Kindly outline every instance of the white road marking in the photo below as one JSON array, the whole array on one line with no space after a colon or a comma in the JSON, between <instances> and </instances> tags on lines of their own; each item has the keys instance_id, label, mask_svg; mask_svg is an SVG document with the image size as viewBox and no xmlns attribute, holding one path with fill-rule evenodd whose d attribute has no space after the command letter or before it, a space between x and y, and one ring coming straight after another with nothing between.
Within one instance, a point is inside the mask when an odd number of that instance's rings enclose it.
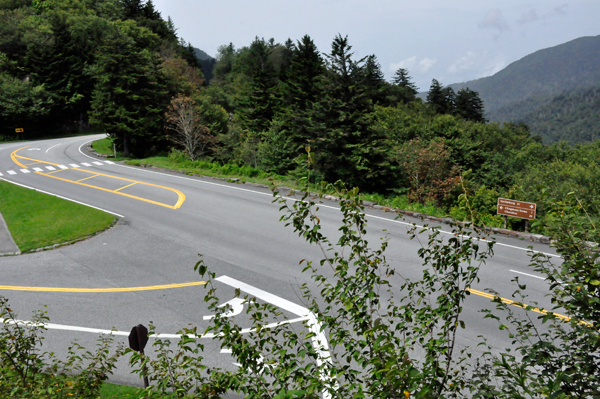
<instances>
[{"instance_id":1,"label":"white road marking","mask_svg":"<svg viewBox=\"0 0 600 399\"><path fill-rule=\"evenodd\" d=\"M0 171L0 176L4 176L3 175Z\"/></svg>"},{"instance_id":2,"label":"white road marking","mask_svg":"<svg viewBox=\"0 0 600 399\"><path fill-rule=\"evenodd\" d=\"M63 169L67 169L69 168L63 165L58 165L59 168L65 170Z\"/></svg>"},{"instance_id":3,"label":"white road marking","mask_svg":"<svg viewBox=\"0 0 600 399\"><path fill-rule=\"evenodd\" d=\"M53 171L56 170L54 167L50 166L46 166L46 169Z\"/></svg>"},{"instance_id":4,"label":"white road marking","mask_svg":"<svg viewBox=\"0 0 600 399\"><path fill-rule=\"evenodd\" d=\"M49 150L59 145L63 144L64 143L59 143L57 144L56 144L48 148L45 152L48 153Z\"/></svg>"},{"instance_id":5,"label":"white road marking","mask_svg":"<svg viewBox=\"0 0 600 399\"><path fill-rule=\"evenodd\" d=\"M85 203L72 199L56 194L38 189L8 180L0 178L0 180L6 181L13 184L26 188L46 194L50 195L76 203L90 207L96 209L112 214L119 217L124 218L125 216L119 214L105 209L101 208Z\"/></svg>"},{"instance_id":6,"label":"white road marking","mask_svg":"<svg viewBox=\"0 0 600 399\"><path fill-rule=\"evenodd\" d=\"M244 300L240 298L233 298L233 299L218 306L219 307L224 307L228 305L233 309L223 314L224 317L232 317L239 314L243 311L244 305L243 307ZM215 317L215 315L210 315L206 316L203 316L203 320L209 320Z\"/></svg>"},{"instance_id":7,"label":"white road marking","mask_svg":"<svg viewBox=\"0 0 600 399\"><path fill-rule=\"evenodd\" d=\"M91 164L87 163L81 163L81 165L88 167L93 166Z\"/></svg>"},{"instance_id":8,"label":"white road marking","mask_svg":"<svg viewBox=\"0 0 600 399\"><path fill-rule=\"evenodd\" d=\"M103 163L101 162L96 161L92 162L93 164L103 166Z\"/></svg>"},{"instance_id":9,"label":"white road marking","mask_svg":"<svg viewBox=\"0 0 600 399\"><path fill-rule=\"evenodd\" d=\"M76 164L70 164L71 167L75 168L79 168L80 166Z\"/></svg>"},{"instance_id":10,"label":"white road marking","mask_svg":"<svg viewBox=\"0 0 600 399\"><path fill-rule=\"evenodd\" d=\"M104 161L105 163L110 164L116 164L114 162L110 161L106 160L108 161Z\"/></svg>"},{"instance_id":11,"label":"white road marking","mask_svg":"<svg viewBox=\"0 0 600 399\"><path fill-rule=\"evenodd\" d=\"M331 357L328 344L327 339L315 314L308 309L292 302L227 276L221 276L215 279L215 280L240 290L264 301L272 304L306 319L308 328L313 335L311 338L313 347L318 353L316 361L318 367L329 362ZM330 399L331 396L326 390L322 394L324 399ZM321 376L322 380L327 381L328 377L325 371Z\"/></svg>"},{"instance_id":12,"label":"white road marking","mask_svg":"<svg viewBox=\"0 0 600 399\"><path fill-rule=\"evenodd\" d=\"M26 150L31 151L38 151L42 149L38 148L29 148Z\"/></svg>"},{"instance_id":13,"label":"white road marking","mask_svg":"<svg viewBox=\"0 0 600 399\"><path fill-rule=\"evenodd\" d=\"M10 175L14 175L18 174L16 172L12 170L8 170L7 173Z\"/></svg>"},{"instance_id":14,"label":"white road marking","mask_svg":"<svg viewBox=\"0 0 600 399\"><path fill-rule=\"evenodd\" d=\"M26 326L43 326L50 330L74 331L98 334L125 336L129 335L131 331L124 331L104 329L92 328L77 326L48 323L33 323L32 321L18 320L14 321L7 319L0 319L0 324L16 324ZM274 328L286 324L290 324L303 321L306 319L304 318L298 318L296 319L292 319L281 322L272 323L262 327L262 329L267 328ZM152 338L179 339L183 336L180 334L171 334L158 333L148 336ZM216 334L209 333L202 335L198 335L192 338L215 338ZM252 332L255 329L247 328L240 330L240 333L245 334Z\"/></svg>"},{"instance_id":15,"label":"white road marking","mask_svg":"<svg viewBox=\"0 0 600 399\"><path fill-rule=\"evenodd\" d=\"M39 172L43 172L43 169L38 167L34 167L33 170Z\"/></svg>"},{"instance_id":16,"label":"white road marking","mask_svg":"<svg viewBox=\"0 0 600 399\"><path fill-rule=\"evenodd\" d=\"M30 173L32 173L27 169L20 169L21 172L25 174Z\"/></svg>"},{"instance_id":17,"label":"white road marking","mask_svg":"<svg viewBox=\"0 0 600 399\"><path fill-rule=\"evenodd\" d=\"M524 275L535 278L544 280L547 278L543 277L534 275L518 271L510 269L512 270L509 271L516 273Z\"/></svg>"}]
</instances>

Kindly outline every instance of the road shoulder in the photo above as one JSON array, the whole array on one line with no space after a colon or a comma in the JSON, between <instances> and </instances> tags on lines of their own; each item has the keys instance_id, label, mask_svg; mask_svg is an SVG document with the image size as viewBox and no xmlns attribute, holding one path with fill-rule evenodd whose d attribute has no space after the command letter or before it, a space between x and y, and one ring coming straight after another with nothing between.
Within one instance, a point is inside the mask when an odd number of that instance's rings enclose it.
<instances>
[{"instance_id":1,"label":"road shoulder","mask_svg":"<svg viewBox=\"0 0 600 399\"><path fill-rule=\"evenodd\" d=\"M15 243L10 232L6 223L0 212L0 256L9 255L18 255L21 253L18 247Z\"/></svg>"}]
</instances>

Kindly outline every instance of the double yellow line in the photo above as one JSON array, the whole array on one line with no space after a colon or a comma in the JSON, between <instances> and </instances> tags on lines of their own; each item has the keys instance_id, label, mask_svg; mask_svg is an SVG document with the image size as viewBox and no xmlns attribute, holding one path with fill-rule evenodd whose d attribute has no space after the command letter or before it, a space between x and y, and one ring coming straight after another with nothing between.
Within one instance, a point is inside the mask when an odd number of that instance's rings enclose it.
<instances>
[{"instance_id":1,"label":"double yellow line","mask_svg":"<svg viewBox=\"0 0 600 399\"><path fill-rule=\"evenodd\" d=\"M95 175L78 181L69 180L52 175L52 174L61 171L47 173L43 172L35 172L35 173L55 179L107 192L146 202L172 209L179 209L185 200L185 196L181 191L168 187L130 179L118 177L97 172L93 172L78 168L72 168L72 170L76 170L82 172L89 173ZM155 201L145 198L125 193L119 191L136 184L139 184L164 189L177 193L178 199L175 205L171 205ZM97 176L103 176L109 178L127 181L131 183L127 186L112 190L80 182ZM17 152L30 146L26 146L16 150L11 153L11 158L16 164L25 169L28 169L27 165L22 164L18 159L25 160L34 161L35 164L40 163L58 166L58 164L17 155Z\"/></svg>"},{"instance_id":2,"label":"double yellow line","mask_svg":"<svg viewBox=\"0 0 600 399\"><path fill-rule=\"evenodd\" d=\"M186 287L204 285L207 283L203 281L195 282L148 286L116 288L80 288L46 287L15 286L8 286L0 285L0 290L21 291L44 292L58 292L81 293L100 293L123 292L145 291L169 289Z\"/></svg>"}]
</instances>

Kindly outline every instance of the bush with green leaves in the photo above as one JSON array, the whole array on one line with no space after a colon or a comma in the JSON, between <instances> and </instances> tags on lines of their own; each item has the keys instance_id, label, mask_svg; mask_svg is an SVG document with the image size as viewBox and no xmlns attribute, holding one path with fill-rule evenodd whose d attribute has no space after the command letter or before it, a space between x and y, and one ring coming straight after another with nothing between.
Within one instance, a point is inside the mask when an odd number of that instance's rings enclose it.
<instances>
[{"instance_id":1,"label":"bush with green leaves","mask_svg":"<svg viewBox=\"0 0 600 399\"><path fill-rule=\"evenodd\" d=\"M600 254L598 247L600 232L579 199L571 195L554 206L553 213L558 216L549 231L557 251L562 257L562 263L558 265L552 257L539 252L531 252L531 268L545 276L550 286L549 296L554 306L548 310L538 308L538 303L528 303L526 285L520 283L513 296L517 306L529 310L535 309L540 317L532 318L532 312L514 312L515 308L496 298L497 307L508 320L500 322L500 327L508 332L513 340L513 348L508 348L499 355L486 354L487 366L486 372L496 383L482 382L479 397L492 398L520 398L539 397L562 398L600 398ZM486 309L487 316L500 320L498 316Z\"/></svg>"},{"instance_id":2,"label":"bush with green leaves","mask_svg":"<svg viewBox=\"0 0 600 399\"><path fill-rule=\"evenodd\" d=\"M43 334L46 329L45 325L49 319L44 311L35 312L30 321L21 321L10 307L6 298L0 296L0 322L3 326L0 330L0 397L47 398L66 398L70 397L87 398L98 398L101 385L113 372L118 357L124 352L120 346L113 352L113 340L111 336L100 336L95 352L87 351L75 341L67 350L66 360L60 360L54 352L42 352Z\"/></svg>"},{"instance_id":3,"label":"bush with green leaves","mask_svg":"<svg viewBox=\"0 0 600 399\"><path fill-rule=\"evenodd\" d=\"M246 297L247 313L252 321L251 331L246 333L227 315L228 307L220 307L213 273L200 261L196 268L207 278L207 300L216 315L207 331L215 336L222 348L228 348L240 366L235 372L220 372L230 389L250 398L340 397L403 398L408 395L427 398L456 395L469 389L469 351L456 346L457 333L465 326L461 318L462 306L468 294L467 288L477 281L477 271L491 253L492 243L483 242L460 228L447 240L436 229L432 229L419 254L423 261L422 277L414 282L397 274L397 270L385 260L385 251L388 244L385 239L373 250L366 238L366 217L356 189L339 191L341 212L343 220L340 239L334 243L322 234L317 205L306 196L300 201L282 202L283 220L303 238L321 248L324 258L317 264L303 261L304 271L310 273L316 287L301 286L307 310L303 328L297 329L282 321L282 311L275 306ZM420 239L419 231L415 228L411 233L412 239Z\"/></svg>"}]
</instances>

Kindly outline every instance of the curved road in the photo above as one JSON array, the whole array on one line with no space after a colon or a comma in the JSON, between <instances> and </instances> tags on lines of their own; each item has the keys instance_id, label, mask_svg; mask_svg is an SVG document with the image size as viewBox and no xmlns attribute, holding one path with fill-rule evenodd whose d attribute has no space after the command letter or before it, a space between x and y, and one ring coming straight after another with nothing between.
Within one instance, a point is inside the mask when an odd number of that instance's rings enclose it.
<instances>
[{"instance_id":1,"label":"curved road","mask_svg":"<svg viewBox=\"0 0 600 399\"><path fill-rule=\"evenodd\" d=\"M300 259L321 259L318 248L308 245L280 221L279 204L273 204L271 192L261 188L134 167L91 157L85 150L85 144L105 135L92 136L5 144L0 144L0 178L14 183L41 190L106 210L120 216L120 221L114 228L86 241L49 251L0 258L0 295L7 297L21 318L27 319L30 312L45 306L54 328L47 333L45 349L59 351L75 338L90 349L100 330L115 329L125 334L135 325L152 321L160 333L173 334L190 324L199 326L200 332L207 324L210 313L203 301L204 292L201 280L192 268L202 253L207 266L219 276L226 276L218 289L224 302L232 298L235 284L245 284L254 296L267 295L284 308L290 318L297 317L302 304L298 286L310 281L309 276L301 274ZM516 276L527 285L531 300L547 306L547 284L529 268L528 246L551 255L555 254L549 246L496 236L495 256L481 268L478 290L492 288L508 299L516 287L510 281ZM406 235L408 225L419 220L395 220L393 214L367 209L369 234L373 247L387 232L390 243L386 256L403 276L414 278L420 276L421 264L417 254L420 244ZM463 317L469 328L461 334L461 345L469 345L475 352L479 334L485 336L498 347L508 346L510 342L494 321L483 321L479 308L494 308L484 296L470 295ZM320 217L325 233L335 238L341 218L336 203L325 201L321 206ZM207 361L216 366L231 367L231 359L207 340ZM140 384L139 377L130 374L124 359L113 377L114 382ZM126 337L118 336L116 340L126 342Z\"/></svg>"}]
</instances>

